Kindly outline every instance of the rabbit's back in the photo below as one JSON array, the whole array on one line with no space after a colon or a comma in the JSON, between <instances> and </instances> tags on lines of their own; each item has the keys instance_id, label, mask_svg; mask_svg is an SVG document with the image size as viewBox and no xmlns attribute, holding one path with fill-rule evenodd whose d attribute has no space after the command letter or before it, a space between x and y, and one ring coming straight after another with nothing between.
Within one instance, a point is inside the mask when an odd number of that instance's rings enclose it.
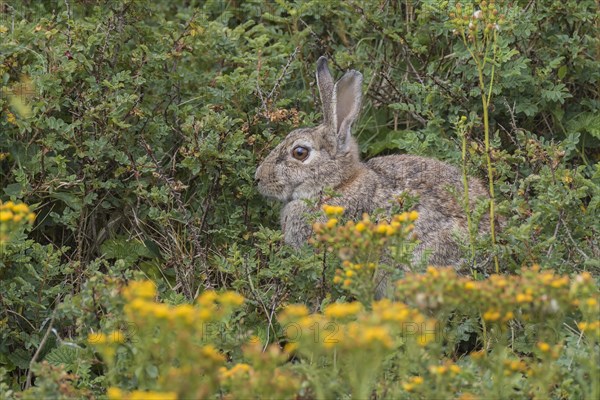
<instances>
[{"instance_id":1,"label":"rabbit's back","mask_svg":"<svg viewBox=\"0 0 600 400\"><path fill-rule=\"evenodd\" d=\"M455 234L464 235L468 232L468 226L466 214L464 207L460 202L464 192L463 180L461 171L456 167L441 161L412 155L391 155L371 159L366 163L367 167L373 171L390 191L396 195L400 193L407 193L418 197L418 203L416 209L419 213L419 217L415 224L414 232L420 242L414 253L414 262L418 262L425 253L429 253L428 260L431 265L461 265L461 252L455 238ZM471 209L479 199L490 197L481 181L469 176L469 199ZM483 217L479 224L479 232L483 233L489 229L489 218Z\"/></svg>"},{"instance_id":2,"label":"rabbit's back","mask_svg":"<svg viewBox=\"0 0 600 400\"><path fill-rule=\"evenodd\" d=\"M366 164L373 171L388 182L389 187L393 187L397 191L403 191L419 197L419 203L437 214L461 219L465 217L465 210L457 200L457 196L462 197L464 190L462 172L454 166L438 160L412 155L390 155L370 159ZM469 199L475 201L480 198L488 198L487 191L479 179L469 177Z\"/></svg>"}]
</instances>

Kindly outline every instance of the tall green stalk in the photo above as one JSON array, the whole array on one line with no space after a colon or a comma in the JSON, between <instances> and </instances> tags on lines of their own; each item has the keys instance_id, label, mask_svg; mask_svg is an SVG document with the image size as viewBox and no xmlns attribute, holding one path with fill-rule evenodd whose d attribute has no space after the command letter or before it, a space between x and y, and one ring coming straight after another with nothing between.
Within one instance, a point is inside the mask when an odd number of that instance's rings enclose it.
<instances>
[{"instance_id":1,"label":"tall green stalk","mask_svg":"<svg viewBox=\"0 0 600 400\"><path fill-rule=\"evenodd\" d=\"M484 33L483 41L482 45L484 50L483 60L479 57L479 52L475 53L468 42L463 29L461 33L463 41L472 58L475 62L477 67L483 112L484 136L485 156L488 175L490 202L489 208L490 230L495 271L499 274L499 263L496 251L495 212L495 200L494 185L493 166L491 156L491 151L489 129L489 106L493 87L495 70L496 54L497 31L494 30L490 41L489 33ZM491 75L488 88L486 84L483 74L490 45L492 46ZM475 50L478 50L479 44L475 36L474 42Z\"/></svg>"}]
</instances>

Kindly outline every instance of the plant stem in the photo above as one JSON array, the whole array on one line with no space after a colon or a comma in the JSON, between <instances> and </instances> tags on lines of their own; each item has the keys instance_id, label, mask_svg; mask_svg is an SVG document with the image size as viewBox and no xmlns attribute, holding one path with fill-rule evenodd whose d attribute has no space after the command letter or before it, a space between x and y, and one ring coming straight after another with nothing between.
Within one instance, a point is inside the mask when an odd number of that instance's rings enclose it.
<instances>
[{"instance_id":1,"label":"plant stem","mask_svg":"<svg viewBox=\"0 0 600 400\"><path fill-rule=\"evenodd\" d=\"M462 131L462 177L464 190L465 208L467 219L471 253L471 261L472 263L475 259L474 232L473 232L470 206L469 195L469 191L467 171L466 162L466 133L463 127L459 127ZM473 270L474 278L477 278L477 274L475 270Z\"/></svg>"},{"instance_id":2,"label":"plant stem","mask_svg":"<svg viewBox=\"0 0 600 400\"><path fill-rule=\"evenodd\" d=\"M493 55L491 76L490 81L490 85L487 92L483 72L486 60L486 55L481 62L474 52L470 48L463 31L462 36L463 42L477 66L483 111L484 135L485 155L488 175L490 202L489 212L490 220L490 230L495 271L498 275L499 271L499 264L496 252L495 217L495 195L494 190L493 167L490 154L489 123L489 107L493 86L493 82L495 71L496 45L498 33L494 32L493 43Z\"/></svg>"}]
</instances>

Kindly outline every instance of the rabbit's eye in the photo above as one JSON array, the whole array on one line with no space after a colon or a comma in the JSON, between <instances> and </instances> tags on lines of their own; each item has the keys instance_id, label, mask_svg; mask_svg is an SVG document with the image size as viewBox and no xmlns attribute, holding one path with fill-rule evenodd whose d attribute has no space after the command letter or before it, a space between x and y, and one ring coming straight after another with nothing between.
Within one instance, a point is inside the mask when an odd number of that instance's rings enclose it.
<instances>
[{"instance_id":1,"label":"rabbit's eye","mask_svg":"<svg viewBox=\"0 0 600 400\"><path fill-rule=\"evenodd\" d=\"M296 146L292 151L292 157L300 161L303 161L308 157L309 153L309 149L305 147L301 146Z\"/></svg>"}]
</instances>

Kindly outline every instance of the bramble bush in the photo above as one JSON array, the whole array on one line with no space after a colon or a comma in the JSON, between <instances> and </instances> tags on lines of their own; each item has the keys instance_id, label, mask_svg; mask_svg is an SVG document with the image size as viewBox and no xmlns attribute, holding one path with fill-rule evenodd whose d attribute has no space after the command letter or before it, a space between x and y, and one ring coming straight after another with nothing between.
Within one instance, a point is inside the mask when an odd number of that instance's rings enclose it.
<instances>
[{"instance_id":1,"label":"bramble bush","mask_svg":"<svg viewBox=\"0 0 600 400\"><path fill-rule=\"evenodd\" d=\"M600 170L600 24L596 0L504 1L498 0L369 2L329 0L139 2L83 0L39 1L0 2L0 398L336 398L598 398L600 394L599 216ZM278 206L258 196L253 180L255 167L291 129L320 122L314 65L325 54L336 77L351 67L365 74L363 113L354 130L364 158L397 152L435 157L461 167L466 188L472 175L485 180L493 199L487 203L469 205L460 192L472 234L463 246L471 276L409 263L416 239L411 236L415 199L399 198L392 215L376 214L348 222L338 207L315 208L315 215L325 214L308 246L296 251L284 245L278 225ZM473 227L490 212L496 224L488 235L476 236Z\"/></svg>"}]
</instances>

